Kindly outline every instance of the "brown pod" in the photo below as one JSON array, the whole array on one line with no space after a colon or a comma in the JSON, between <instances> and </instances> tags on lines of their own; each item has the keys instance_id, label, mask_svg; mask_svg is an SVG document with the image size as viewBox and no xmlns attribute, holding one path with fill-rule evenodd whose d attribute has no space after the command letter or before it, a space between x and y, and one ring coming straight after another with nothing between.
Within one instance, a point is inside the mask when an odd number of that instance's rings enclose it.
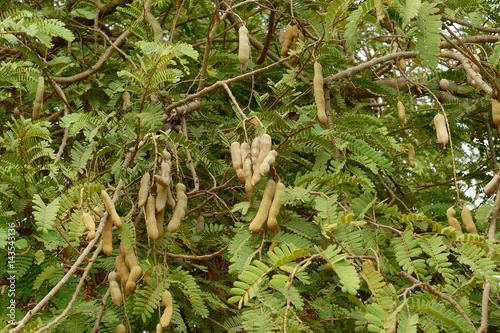
<instances>
[{"instance_id":1,"label":"brown pod","mask_svg":"<svg viewBox=\"0 0 500 333\"><path fill-rule=\"evenodd\" d=\"M242 163L241 148L239 143L235 141L231 145L230 150L231 152L232 162L234 169L235 170L240 181L244 181Z\"/></svg>"},{"instance_id":2,"label":"brown pod","mask_svg":"<svg viewBox=\"0 0 500 333\"><path fill-rule=\"evenodd\" d=\"M114 225L118 228L120 228L122 223L121 220L120 216L118 215L116 211L115 206L111 198L104 189L103 191L102 189L101 193L105 207L109 214Z\"/></svg>"},{"instance_id":3,"label":"brown pod","mask_svg":"<svg viewBox=\"0 0 500 333\"><path fill-rule=\"evenodd\" d=\"M154 175L153 178L155 182L159 185L163 187L168 187L170 182L170 181L159 175Z\"/></svg>"},{"instance_id":4,"label":"brown pod","mask_svg":"<svg viewBox=\"0 0 500 333\"><path fill-rule=\"evenodd\" d=\"M398 117L401 122L405 123L406 119L405 112L405 108L402 102L398 100L397 107L398 113Z\"/></svg>"},{"instance_id":5,"label":"brown pod","mask_svg":"<svg viewBox=\"0 0 500 333\"><path fill-rule=\"evenodd\" d=\"M259 142L260 149L258 157L255 168L253 170L252 185L255 186L259 184L262 178L262 176L259 172L259 170L260 166L271 150L272 146L272 138L267 134L263 134L260 139L260 144Z\"/></svg>"},{"instance_id":6,"label":"brown pod","mask_svg":"<svg viewBox=\"0 0 500 333\"><path fill-rule=\"evenodd\" d=\"M120 276L122 285L126 285L127 280L128 282L129 274L129 270L126 264L125 259L122 253L119 253L121 254L117 256L115 260L115 266L119 276Z\"/></svg>"},{"instance_id":7,"label":"brown pod","mask_svg":"<svg viewBox=\"0 0 500 333\"><path fill-rule=\"evenodd\" d=\"M247 156L251 154L251 148L249 143L245 142L243 142L240 147L241 155L241 159L242 163L244 162Z\"/></svg>"},{"instance_id":8,"label":"brown pod","mask_svg":"<svg viewBox=\"0 0 500 333\"><path fill-rule=\"evenodd\" d=\"M442 90L448 90L449 86L449 81L446 79L442 79L439 81L439 85Z\"/></svg>"},{"instance_id":9,"label":"brown pod","mask_svg":"<svg viewBox=\"0 0 500 333\"><path fill-rule=\"evenodd\" d=\"M238 31L239 33L239 45L238 55L239 61L242 66L246 65L249 59L250 55L250 49L249 34L248 30L245 26L241 26Z\"/></svg>"},{"instance_id":10,"label":"brown pod","mask_svg":"<svg viewBox=\"0 0 500 333\"><path fill-rule=\"evenodd\" d=\"M19 107L15 107L13 110L13 113L15 117L18 117L20 113L19 109L17 108Z\"/></svg>"},{"instance_id":11,"label":"brown pod","mask_svg":"<svg viewBox=\"0 0 500 333\"><path fill-rule=\"evenodd\" d=\"M171 293L167 290L166 289L162 295L162 302L165 307L166 307L162 316L160 319L160 323L163 328L166 328L170 323L173 311L173 302Z\"/></svg>"},{"instance_id":12,"label":"brown pod","mask_svg":"<svg viewBox=\"0 0 500 333\"><path fill-rule=\"evenodd\" d=\"M123 324L119 324L115 329L114 333L126 333L126 329L124 325Z\"/></svg>"},{"instance_id":13,"label":"brown pod","mask_svg":"<svg viewBox=\"0 0 500 333\"><path fill-rule=\"evenodd\" d=\"M292 25L288 24L286 27L284 40L280 54L283 56L287 55L293 40L294 28Z\"/></svg>"},{"instance_id":14,"label":"brown pod","mask_svg":"<svg viewBox=\"0 0 500 333\"><path fill-rule=\"evenodd\" d=\"M252 184L252 175L253 177L252 168L252 158L248 155L244 163L243 168L245 180L245 191L248 197L250 198L253 193L255 193L254 187Z\"/></svg>"},{"instance_id":15,"label":"brown pod","mask_svg":"<svg viewBox=\"0 0 500 333\"><path fill-rule=\"evenodd\" d=\"M164 223L163 225L165 211L163 210L156 212L156 215L155 213L156 219L157 227L159 235L159 239L161 239L163 237L164 231Z\"/></svg>"},{"instance_id":16,"label":"brown pod","mask_svg":"<svg viewBox=\"0 0 500 333\"><path fill-rule=\"evenodd\" d=\"M111 297L113 302L116 306L120 306L122 302L123 298L120 287L117 281L118 277L116 273L115 272L111 272L108 276L109 286Z\"/></svg>"},{"instance_id":17,"label":"brown pod","mask_svg":"<svg viewBox=\"0 0 500 333\"><path fill-rule=\"evenodd\" d=\"M494 99L492 99L492 116L493 122L496 126L500 126L500 103L498 100Z\"/></svg>"},{"instance_id":18,"label":"brown pod","mask_svg":"<svg viewBox=\"0 0 500 333\"><path fill-rule=\"evenodd\" d=\"M149 238L153 240L155 240L159 239L159 234L157 228L156 218L155 213L155 200L153 196L149 194L149 196L146 203L145 212L145 216L147 232Z\"/></svg>"},{"instance_id":19,"label":"brown pod","mask_svg":"<svg viewBox=\"0 0 500 333\"><path fill-rule=\"evenodd\" d=\"M446 213L446 214L449 226L453 227L456 230L462 232L462 230L461 226L459 222L455 217L456 216L456 212L453 207L449 207Z\"/></svg>"},{"instance_id":20,"label":"brown pod","mask_svg":"<svg viewBox=\"0 0 500 333\"><path fill-rule=\"evenodd\" d=\"M39 75L38 80L37 88L34 105L32 113L32 119L34 120L38 120L43 106L44 88L44 77Z\"/></svg>"},{"instance_id":21,"label":"brown pod","mask_svg":"<svg viewBox=\"0 0 500 333\"><path fill-rule=\"evenodd\" d=\"M132 294L135 289L137 280L141 277L142 273L142 270L140 266L133 266L131 269L128 281L127 280L126 289L127 293Z\"/></svg>"},{"instance_id":22,"label":"brown pod","mask_svg":"<svg viewBox=\"0 0 500 333\"><path fill-rule=\"evenodd\" d=\"M412 145L408 145L408 159L410 169L415 167L415 150L413 146Z\"/></svg>"},{"instance_id":23,"label":"brown pod","mask_svg":"<svg viewBox=\"0 0 500 333\"><path fill-rule=\"evenodd\" d=\"M275 150L271 150L263 161L258 170L261 176L263 176L267 174L270 170L270 168L275 162L275 158L277 157L277 153Z\"/></svg>"},{"instance_id":24,"label":"brown pod","mask_svg":"<svg viewBox=\"0 0 500 333\"><path fill-rule=\"evenodd\" d=\"M131 103L131 97L129 92L127 91L125 91L122 95L123 105L122 103L123 108L124 108L128 107Z\"/></svg>"},{"instance_id":25,"label":"brown pod","mask_svg":"<svg viewBox=\"0 0 500 333\"><path fill-rule=\"evenodd\" d=\"M174 210L172 217L167 227L168 232L173 233L179 230L182 219L183 220L187 206L187 202L186 187L182 183L178 183L176 186L177 203Z\"/></svg>"},{"instance_id":26,"label":"brown pod","mask_svg":"<svg viewBox=\"0 0 500 333\"><path fill-rule=\"evenodd\" d=\"M267 225L268 229L273 230L273 231L279 227L277 220L278 217L281 209L281 203L280 199L281 195L285 192L285 185L280 181L276 184L274 196L273 197L271 206L269 210L269 214L267 220Z\"/></svg>"},{"instance_id":27,"label":"brown pod","mask_svg":"<svg viewBox=\"0 0 500 333\"><path fill-rule=\"evenodd\" d=\"M500 175L496 174L485 187L484 189L484 193L487 195L491 195L494 194L500 183Z\"/></svg>"},{"instance_id":28,"label":"brown pod","mask_svg":"<svg viewBox=\"0 0 500 333\"><path fill-rule=\"evenodd\" d=\"M167 202L167 187L164 187L160 185L157 185L157 195L155 203L156 205L156 211L159 212L164 210Z\"/></svg>"},{"instance_id":29,"label":"brown pod","mask_svg":"<svg viewBox=\"0 0 500 333\"><path fill-rule=\"evenodd\" d=\"M322 67L320 63L316 61L314 64L314 76L313 80L314 92L315 101L317 106L318 121L323 125L327 125L327 117L325 109L325 102L323 84Z\"/></svg>"},{"instance_id":30,"label":"brown pod","mask_svg":"<svg viewBox=\"0 0 500 333\"><path fill-rule=\"evenodd\" d=\"M169 207L174 208L176 205L175 199L173 197L172 192L170 186L168 186L167 189L167 200L166 205Z\"/></svg>"},{"instance_id":31,"label":"brown pod","mask_svg":"<svg viewBox=\"0 0 500 333\"><path fill-rule=\"evenodd\" d=\"M257 162L260 151L260 137L256 137L252 142L251 148L252 168L252 170L255 170L257 167L258 169Z\"/></svg>"},{"instance_id":32,"label":"brown pod","mask_svg":"<svg viewBox=\"0 0 500 333\"><path fill-rule=\"evenodd\" d=\"M150 180L150 175L149 173L145 173L142 177L140 183L140 187L138 195L138 206L139 208L145 205L148 196Z\"/></svg>"},{"instance_id":33,"label":"brown pod","mask_svg":"<svg viewBox=\"0 0 500 333\"><path fill-rule=\"evenodd\" d=\"M94 239L96 234L95 231L95 223L93 219L90 214L86 213L82 214L82 221L85 227L89 232L87 236L88 241L89 240L93 240Z\"/></svg>"},{"instance_id":34,"label":"brown pod","mask_svg":"<svg viewBox=\"0 0 500 333\"><path fill-rule=\"evenodd\" d=\"M139 265L138 260L133 250L125 245L126 244L122 241L120 245L120 249L122 254L124 257L126 265L130 268L134 267Z\"/></svg>"},{"instance_id":35,"label":"brown pod","mask_svg":"<svg viewBox=\"0 0 500 333\"><path fill-rule=\"evenodd\" d=\"M197 219L196 230L199 234L203 233L204 229L205 222L204 219L203 215L199 215Z\"/></svg>"},{"instance_id":36,"label":"brown pod","mask_svg":"<svg viewBox=\"0 0 500 333\"><path fill-rule=\"evenodd\" d=\"M102 233L102 237L103 245L102 250L107 256L111 255L113 250L112 247L112 230L113 224L111 219L108 214L108 218L106 219L104 227Z\"/></svg>"},{"instance_id":37,"label":"brown pod","mask_svg":"<svg viewBox=\"0 0 500 333\"><path fill-rule=\"evenodd\" d=\"M276 182L270 178L266 184L262 199L257 213L253 220L249 225L249 229L252 233L256 233L260 232L267 220L269 212L275 192Z\"/></svg>"},{"instance_id":38,"label":"brown pod","mask_svg":"<svg viewBox=\"0 0 500 333\"><path fill-rule=\"evenodd\" d=\"M163 332L163 328L159 322L156 327L156 333L161 333Z\"/></svg>"},{"instance_id":39,"label":"brown pod","mask_svg":"<svg viewBox=\"0 0 500 333\"><path fill-rule=\"evenodd\" d=\"M473 218L470 211L467 207L464 206L461 213L462 221L464 225L467 232L471 234L477 234L477 230L474 223Z\"/></svg>"},{"instance_id":40,"label":"brown pod","mask_svg":"<svg viewBox=\"0 0 500 333\"><path fill-rule=\"evenodd\" d=\"M400 69L402 72L406 72L406 62L404 58L400 58L399 61L399 65Z\"/></svg>"},{"instance_id":41,"label":"brown pod","mask_svg":"<svg viewBox=\"0 0 500 333\"><path fill-rule=\"evenodd\" d=\"M434 124L436 128L437 141L440 147L445 147L448 142L449 138L444 116L441 114L437 114L434 118Z\"/></svg>"}]
</instances>

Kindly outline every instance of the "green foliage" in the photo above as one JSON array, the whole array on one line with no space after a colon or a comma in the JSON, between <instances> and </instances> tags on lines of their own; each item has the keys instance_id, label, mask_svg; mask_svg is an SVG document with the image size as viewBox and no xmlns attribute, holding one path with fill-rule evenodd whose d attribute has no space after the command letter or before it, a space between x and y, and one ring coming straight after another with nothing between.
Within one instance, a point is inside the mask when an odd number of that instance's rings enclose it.
<instances>
[{"instance_id":1,"label":"green foliage","mask_svg":"<svg viewBox=\"0 0 500 333\"><path fill-rule=\"evenodd\" d=\"M261 1L225 2L183 2L135 0L117 8L112 2L40 2L36 5L20 0L0 2L0 195L0 249L8 255L0 257L0 277L15 277L15 296L8 295L8 283L0 300L0 331L10 330L7 306L14 299L17 322L28 316L23 332L40 330L63 314L49 330L83 332L97 324L100 332L112 332L120 322L133 332L153 332L165 308L160 297L168 289L173 296L172 319L167 331L180 332L426 332L472 332L484 322L483 311L487 311L490 332L500 325L498 308L486 301L498 299L500 258L496 225L498 197L481 194L498 169L492 153L498 151L498 131L489 119L500 50L496 40L500 18L492 2L457 0L438 2L411 0L391 2L350 0L274 2L275 29L264 64L256 64L269 30L270 3ZM151 177L148 192L158 201L163 189L152 177L162 175L178 205L175 183L187 186L187 208L178 231L170 234L166 228L176 209L168 206L154 216L165 233L157 240L150 239L144 220L145 209L137 206L141 178L147 172ZM233 141L250 143L264 133L270 134L277 161L249 196L237 178L230 150ZM121 243L132 249L143 272L131 294L119 280L125 301L118 308L106 295L108 289L107 274L114 270ZM279 228L254 234L247 228L261 207L262 194L269 178L286 184L277 221ZM112 196L123 226L112 231L113 252L108 256L98 252L105 211L101 196L102 189ZM299 28L306 38L293 43L291 55L298 55L298 64L291 66L287 59L277 64L280 48L277 37L289 22ZM318 124L312 72L314 60L321 63L329 124ZM472 210L478 235L450 228L445 213L451 205L459 212L464 204ZM468 63L458 62L451 53L480 56L482 84L476 88L466 84ZM238 60L238 25L245 24L251 35L251 58L244 74ZM434 115L446 111L452 144L443 149L435 143ZM46 79L40 120L31 118L39 75ZM90 241L81 216L94 210L101 212L95 219L98 239ZM406 123L402 123L396 114L398 100L406 106ZM408 145L415 147L415 168L409 168ZM463 39L453 48L443 47L445 40ZM196 230L198 215L204 217L204 231ZM450 80L447 92L439 88L441 78ZM406 55L404 73L398 68Z\"/></svg>"}]
</instances>

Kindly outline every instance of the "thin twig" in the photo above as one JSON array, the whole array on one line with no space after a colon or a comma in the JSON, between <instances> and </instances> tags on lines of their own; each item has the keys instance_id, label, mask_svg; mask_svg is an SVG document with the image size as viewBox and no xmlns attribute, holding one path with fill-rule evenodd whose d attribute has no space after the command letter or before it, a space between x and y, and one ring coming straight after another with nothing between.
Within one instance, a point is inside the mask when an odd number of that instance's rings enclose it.
<instances>
[{"instance_id":1,"label":"thin twig","mask_svg":"<svg viewBox=\"0 0 500 333\"><path fill-rule=\"evenodd\" d=\"M405 278L414 284L420 284L421 288L427 291L432 294L437 296L449 302L462 316L475 331L476 329L470 318L467 315L458 303L452 298L435 289L430 285L426 283L422 283L422 282L414 278L406 272L402 271L397 275Z\"/></svg>"}]
</instances>

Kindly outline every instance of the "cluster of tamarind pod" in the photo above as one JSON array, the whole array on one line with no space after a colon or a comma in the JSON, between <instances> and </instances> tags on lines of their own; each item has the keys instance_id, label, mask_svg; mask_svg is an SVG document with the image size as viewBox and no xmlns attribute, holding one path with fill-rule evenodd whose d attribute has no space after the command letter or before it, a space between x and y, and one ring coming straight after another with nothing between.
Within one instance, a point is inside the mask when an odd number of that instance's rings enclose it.
<instances>
[{"instance_id":1,"label":"cluster of tamarind pod","mask_svg":"<svg viewBox=\"0 0 500 333\"><path fill-rule=\"evenodd\" d=\"M461 213L462 221L468 234L477 234L477 230L471 213L469 209L464 206ZM453 227L456 230L462 232L461 226L459 222L455 217L456 216L456 212L453 207L449 207L446 214L449 226Z\"/></svg>"},{"instance_id":2,"label":"cluster of tamarind pod","mask_svg":"<svg viewBox=\"0 0 500 333\"><path fill-rule=\"evenodd\" d=\"M301 31L299 30L297 26L292 26L290 23L286 26L284 39L280 53L282 56L286 56L293 44L293 50L296 50L296 44L298 39L304 41L305 37ZM291 66L294 66L298 61L298 57L294 55L290 61Z\"/></svg>"},{"instance_id":3,"label":"cluster of tamarind pod","mask_svg":"<svg viewBox=\"0 0 500 333\"><path fill-rule=\"evenodd\" d=\"M251 147L246 141L240 145L237 141L231 144L231 154L233 166L240 181L245 182L245 190L249 198L255 191L254 187L260 183L264 176L269 172L270 168L275 162L278 153L272 149L272 139L268 134L264 134L260 137L256 137L252 142ZM280 180L277 184L274 180L269 179L266 184L261 202L257 213L249 226L249 230L253 233L259 233L267 221L267 227L276 234L280 232L280 228L278 224L277 219L281 209L280 197L285 191L285 186Z\"/></svg>"},{"instance_id":4,"label":"cluster of tamarind pod","mask_svg":"<svg viewBox=\"0 0 500 333\"><path fill-rule=\"evenodd\" d=\"M264 175L265 175L269 172L271 167L275 162L278 153L270 148L272 148L272 139L268 134L264 134L260 137L257 137L253 140L251 145L245 141L241 144L235 141L231 145L231 151L232 163L239 180L245 183L245 191L249 197L255 192L254 187L260 183Z\"/></svg>"},{"instance_id":5,"label":"cluster of tamarind pod","mask_svg":"<svg viewBox=\"0 0 500 333\"><path fill-rule=\"evenodd\" d=\"M105 254L109 256L112 252L112 229L113 225L120 229L122 223L121 219L116 211L115 206L111 198L104 189L103 191L102 189L101 194L105 208L108 213L104 226L102 233L102 237L103 245L102 249ZM82 221L87 231L89 231L87 235L87 240L92 240L96 237L95 226L95 222L91 215L87 213L82 213ZM101 217L95 213L95 219L97 220ZM100 214L99 209L95 207L95 211Z\"/></svg>"},{"instance_id":6,"label":"cluster of tamarind pod","mask_svg":"<svg viewBox=\"0 0 500 333\"><path fill-rule=\"evenodd\" d=\"M167 226L167 231L173 233L178 230L185 215L187 204L186 186L179 182L175 187L176 191L177 203L174 199L171 188L172 179L171 174L171 154L165 149L162 153L162 160L160 170L160 174L153 176L156 186L156 200L153 195L149 193L151 176L147 171L141 179L138 197L138 207L144 207L144 213L146 224L146 228L148 237L153 240L158 240L163 236L164 230L163 224L166 206L174 208L172 217Z\"/></svg>"}]
</instances>

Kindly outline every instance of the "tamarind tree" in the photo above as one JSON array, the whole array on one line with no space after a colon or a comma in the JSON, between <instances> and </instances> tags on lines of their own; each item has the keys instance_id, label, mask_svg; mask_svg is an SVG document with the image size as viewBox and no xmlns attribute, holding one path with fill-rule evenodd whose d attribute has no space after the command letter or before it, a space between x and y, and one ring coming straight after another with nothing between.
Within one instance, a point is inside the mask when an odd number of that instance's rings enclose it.
<instances>
[{"instance_id":1,"label":"tamarind tree","mask_svg":"<svg viewBox=\"0 0 500 333\"><path fill-rule=\"evenodd\" d=\"M499 16L497 0L229 1L142 0L62 1L6 0L0 2L0 331L5 332L115 332L179 332L496 332L500 322L500 272L498 167L500 76Z\"/></svg>"}]
</instances>

